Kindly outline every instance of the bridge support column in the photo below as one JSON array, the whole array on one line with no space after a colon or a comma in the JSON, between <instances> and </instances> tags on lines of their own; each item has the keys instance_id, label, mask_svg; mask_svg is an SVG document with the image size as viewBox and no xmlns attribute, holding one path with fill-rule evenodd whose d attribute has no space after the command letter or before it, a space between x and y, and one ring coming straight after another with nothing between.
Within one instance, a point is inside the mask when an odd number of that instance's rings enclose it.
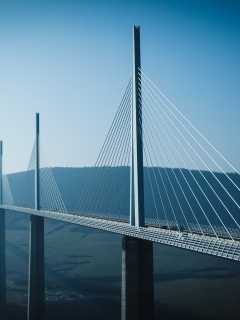
<instances>
[{"instance_id":1,"label":"bridge support column","mask_svg":"<svg viewBox=\"0 0 240 320\"><path fill-rule=\"evenodd\" d=\"M5 210L1 209L0 210L0 318L1 320L5 320L6 318L6 263L5 242ZM0 141L0 204L2 204L3 198L3 194L2 175L2 159L3 143L4 142Z\"/></svg>"},{"instance_id":2,"label":"bridge support column","mask_svg":"<svg viewBox=\"0 0 240 320\"><path fill-rule=\"evenodd\" d=\"M153 269L153 246L152 242L127 236L124 236L122 240L122 301L121 320L154 320L154 292Z\"/></svg>"},{"instance_id":3,"label":"bridge support column","mask_svg":"<svg viewBox=\"0 0 240 320\"><path fill-rule=\"evenodd\" d=\"M28 320L43 320L45 312L45 285L44 262L44 218L32 215L31 214L30 221L30 231L29 254L29 272L28 295Z\"/></svg>"},{"instance_id":4,"label":"bridge support column","mask_svg":"<svg viewBox=\"0 0 240 320\"><path fill-rule=\"evenodd\" d=\"M29 253L29 270L28 293L28 320L44 320L45 314L45 283L44 260L44 217L31 215L30 220L30 230ZM39 172L40 174L39 165L40 161L39 144L39 113L36 113L36 135L35 158L35 209L38 210L40 209L40 185Z\"/></svg>"},{"instance_id":5,"label":"bridge support column","mask_svg":"<svg viewBox=\"0 0 240 320\"><path fill-rule=\"evenodd\" d=\"M6 267L5 248L5 210L1 209L0 210L0 318L1 320L5 320L6 318Z\"/></svg>"}]
</instances>

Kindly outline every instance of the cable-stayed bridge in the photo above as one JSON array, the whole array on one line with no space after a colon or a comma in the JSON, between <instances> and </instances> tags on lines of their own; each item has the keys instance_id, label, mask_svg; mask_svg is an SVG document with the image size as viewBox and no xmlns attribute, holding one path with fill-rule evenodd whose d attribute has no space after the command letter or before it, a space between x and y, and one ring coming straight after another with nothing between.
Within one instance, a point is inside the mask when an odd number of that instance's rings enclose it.
<instances>
[{"instance_id":1,"label":"cable-stayed bridge","mask_svg":"<svg viewBox=\"0 0 240 320\"><path fill-rule=\"evenodd\" d=\"M240 178L239 173L167 98L141 69L140 52L140 28L133 27L133 73L95 165L92 169L85 186L82 190L75 190L71 185L66 187L70 193L79 191L78 200L74 206L63 196L54 173L49 165L40 140L39 113L36 117L36 137L27 170L22 181L22 185L17 193L12 193L12 187L7 175L2 173L2 142L0 146L1 156L0 174L1 251L2 271L5 267L5 215L4 210L22 212L31 215L28 319L44 319L44 217L117 233L123 235L123 262L122 319L146 319L146 311L149 319L153 318L150 311L153 301L143 304L143 297L153 297L152 264L152 242L173 246L233 260L240 261ZM1 286L1 306L5 303L5 286ZM139 274L135 280L131 280L134 273ZM141 261L141 270L136 270ZM135 298L130 297L134 290Z\"/></svg>"},{"instance_id":2,"label":"cable-stayed bridge","mask_svg":"<svg viewBox=\"0 0 240 320\"><path fill-rule=\"evenodd\" d=\"M219 164L188 129L182 121L183 117L178 111L174 113L156 88L139 68L138 74L142 84L139 96L141 100L143 125L143 149L144 201L145 211L144 224L135 226L130 220L131 131L132 80L130 81L124 96L95 165L84 189L79 196L79 201L73 208L65 204L51 168L48 164L44 149L40 147L40 137L34 144L28 167L17 196L13 196L7 174L2 176L2 201L1 208L6 210L22 212L88 226L104 229L109 231L181 247L239 261L239 253L238 242L240 238L239 222L239 174L211 145L207 144L220 159L224 161L232 172L226 173ZM35 173L37 156L39 169L39 209L35 209ZM200 138L204 138L195 130ZM212 171L213 164L216 171Z\"/></svg>"}]
</instances>

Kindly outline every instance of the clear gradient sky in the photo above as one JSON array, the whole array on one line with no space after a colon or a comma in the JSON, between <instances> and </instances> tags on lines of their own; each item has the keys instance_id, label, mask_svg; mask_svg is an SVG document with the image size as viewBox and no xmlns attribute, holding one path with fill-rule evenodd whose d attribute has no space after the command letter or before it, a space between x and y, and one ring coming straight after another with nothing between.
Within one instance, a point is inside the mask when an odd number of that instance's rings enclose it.
<instances>
[{"instance_id":1,"label":"clear gradient sky","mask_svg":"<svg viewBox=\"0 0 240 320\"><path fill-rule=\"evenodd\" d=\"M118 0L114 1L72 0L0 0L0 140L4 140L4 163L6 173L26 170L34 140L35 124L35 113L40 112L41 139L51 166L77 167L93 166L131 75L132 25L141 25L141 41L142 69L165 94L198 129L240 170L240 150L239 145L240 125L240 1L227 0L168 0L148 1Z\"/></svg>"}]
</instances>

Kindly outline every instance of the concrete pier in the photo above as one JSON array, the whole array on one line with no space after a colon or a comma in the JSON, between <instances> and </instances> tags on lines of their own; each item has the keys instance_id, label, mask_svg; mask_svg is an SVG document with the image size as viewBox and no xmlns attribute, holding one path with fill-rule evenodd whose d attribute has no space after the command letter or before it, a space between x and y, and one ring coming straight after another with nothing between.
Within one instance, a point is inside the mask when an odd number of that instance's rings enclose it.
<instances>
[{"instance_id":1,"label":"concrete pier","mask_svg":"<svg viewBox=\"0 0 240 320\"><path fill-rule=\"evenodd\" d=\"M154 291L153 268L153 244L152 242L127 236L124 236L122 240L122 305L121 320L154 320Z\"/></svg>"},{"instance_id":2,"label":"concrete pier","mask_svg":"<svg viewBox=\"0 0 240 320\"><path fill-rule=\"evenodd\" d=\"M43 217L31 215L30 220L30 228L29 251L29 270L28 293L28 320L44 320L45 316L45 279L44 256L44 219ZM40 209L40 185L39 172L40 174L39 166L40 162L39 143L39 113L36 113L36 135L35 158L35 209L38 210Z\"/></svg>"},{"instance_id":3,"label":"concrete pier","mask_svg":"<svg viewBox=\"0 0 240 320\"><path fill-rule=\"evenodd\" d=\"M29 272L28 295L28 320L44 320L45 314L45 285L44 262L44 219L45 218L31 215L30 220L30 230L29 253Z\"/></svg>"},{"instance_id":4,"label":"concrete pier","mask_svg":"<svg viewBox=\"0 0 240 320\"><path fill-rule=\"evenodd\" d=\"M5 210L1 209L0 210L0 318L1 320L5 320L6 318L6 267L5 248Z\"/></svg>"}]
</instances>

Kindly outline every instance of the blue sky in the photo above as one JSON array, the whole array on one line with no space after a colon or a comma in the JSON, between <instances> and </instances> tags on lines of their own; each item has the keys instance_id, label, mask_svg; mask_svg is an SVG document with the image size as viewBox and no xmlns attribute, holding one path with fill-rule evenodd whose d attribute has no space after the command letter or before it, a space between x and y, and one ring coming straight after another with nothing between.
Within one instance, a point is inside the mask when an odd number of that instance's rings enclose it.
<instances>
[{"instance_id":1,"label":"blue sky","mask_svg":"<svg viewBox=\"0 0 240 320\"><path fill-rule=\"evenodd\" d=\"M41 139L51 166L93 166L131 75L132 25L141 25L141 43L142 69L151 79L180 110L212 143L224 155L240 170L239 130L240 104L240 18L240 6L238 1L183 1L179 0L147 1L71 1L24 1L0 0L0 139L4 141L4 161L6 173L26 170L34 140L35 122L35 113L40 112Z\"/></svg>"}]
</instances>

